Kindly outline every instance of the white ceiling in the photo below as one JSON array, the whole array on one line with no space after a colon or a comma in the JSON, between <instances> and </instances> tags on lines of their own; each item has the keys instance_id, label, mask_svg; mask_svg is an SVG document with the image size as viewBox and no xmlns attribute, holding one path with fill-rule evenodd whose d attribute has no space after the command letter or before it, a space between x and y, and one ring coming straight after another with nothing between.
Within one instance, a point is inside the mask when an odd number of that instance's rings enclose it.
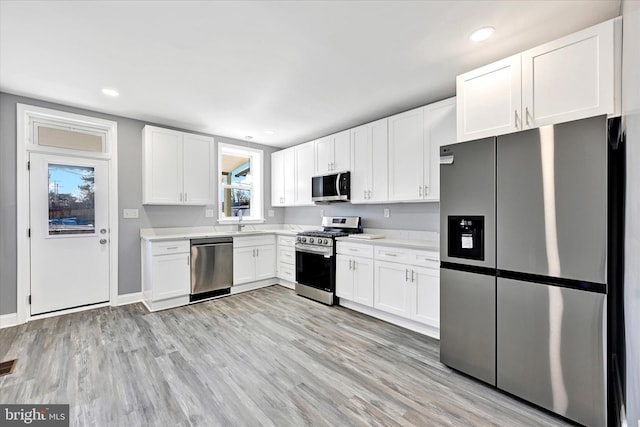
<instances>
[{"instance_id":1,"label":"white ceiling","mask_svg":"<svg viewBox=\"0 0 640 427\"><path fill-rule=\"evenodd\" d=\"M255 142L284 147L309 140L455 94L455 75L614 17L620 14L620 0L436 1L16 1L0 0L0 91L7 92L171 126L241 139L250 134ZM495 36L479 45L467 40L471 31L487 24L496 27ZM105 87L118 89L120 97L110 99L100 92ZM277 131L273 136L263 133L268 128Z\"/></svg>"}]
</instances>

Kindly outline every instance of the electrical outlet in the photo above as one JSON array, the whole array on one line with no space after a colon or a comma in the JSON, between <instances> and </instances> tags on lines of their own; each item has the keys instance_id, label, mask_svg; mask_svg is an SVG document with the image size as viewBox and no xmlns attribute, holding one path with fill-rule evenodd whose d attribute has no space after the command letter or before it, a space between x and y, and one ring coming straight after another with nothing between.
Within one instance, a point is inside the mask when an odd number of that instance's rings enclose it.
<instances>
[{"instance_id":1,"label":"electrical outlet","mask_svg":"<svg viewBox=\"0 0 640 427\"><path fill-rule=\"evenodd\" d=\"M389 208L384 208L383 213L384 218L389 218L390 216L390 212Z\"/></svg>"},{"instance_id":2,"label":"electrical outlet","mask_svg":"<svg viewBox=\"0 0 640 427\"><path fill-rule=\"evenodd\" d=\"M214 217L214 209L206 209L205 212L205 217L210 218Z\"/></svg>"},{"instance_id":3,"label":"electrical outlet","mask_svg":"<svg viewBox=\"0 0 640 427\"><path fill-rule=\"evenodd\" d=\"M275 214L274 210L268 210L268 217L274 217L275 215Z\"/></svg>"},{"instance_id":4,"label":"electrical outlet","mask_svg":"<svg viewBox=\"0 0 640 427\"><path fill-rule=\"evenodd\" d=\"M139 210L137 209L123 209L123 217L126 219L132 219L139 218Z\"/></svg>"}]
</instances>

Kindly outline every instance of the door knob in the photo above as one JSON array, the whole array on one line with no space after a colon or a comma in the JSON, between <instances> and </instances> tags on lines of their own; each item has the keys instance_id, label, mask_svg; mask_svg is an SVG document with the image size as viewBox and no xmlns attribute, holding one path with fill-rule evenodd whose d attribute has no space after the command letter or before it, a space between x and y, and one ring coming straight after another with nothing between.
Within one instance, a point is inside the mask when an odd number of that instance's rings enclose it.
<instances>
[{"instance_id":1,"label":"door knob","mask_svg":"<svg viewBox=\"0 0 640 427\"><path fill-rule=\"evenodd\" d=\"M107 243L107 239L103 239L105 238L101 239L100 239L99 243L103 245Z\"/></svg>"}]
</instances>

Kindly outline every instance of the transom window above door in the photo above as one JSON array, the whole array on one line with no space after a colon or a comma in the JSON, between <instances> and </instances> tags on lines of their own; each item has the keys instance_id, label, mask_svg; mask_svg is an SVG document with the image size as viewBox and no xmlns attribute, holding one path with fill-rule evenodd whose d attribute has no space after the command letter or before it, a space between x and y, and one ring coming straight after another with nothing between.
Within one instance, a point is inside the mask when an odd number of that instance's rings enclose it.
<instances>
[{"instance_id":1,"label":"transom window above door","mask_svg":"<svg viewBox=\"0 0 640 427\"><path fill-rule=\"evenodd\" d=\"M263 154L262 150L220 143L218 147L219 215L219 222L258 221L263 222Z\"/></svg>"}]
</instances>

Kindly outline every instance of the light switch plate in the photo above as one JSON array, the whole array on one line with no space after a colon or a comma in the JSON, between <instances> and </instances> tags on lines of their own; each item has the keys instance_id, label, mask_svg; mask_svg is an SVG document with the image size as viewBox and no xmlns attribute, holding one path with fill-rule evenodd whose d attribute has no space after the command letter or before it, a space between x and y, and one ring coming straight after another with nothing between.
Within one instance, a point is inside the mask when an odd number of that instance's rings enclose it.
<instances>
[{"instance_id":1,"label":"light switch plate","mask_svg":"<svg viewBox=\"0 0 640 427\"><path fill-rule=\"evenodd\" d=\"M132 219L139 218L139 210L137 209L123 209L123 217L126 219Z\"/></svg>"},{"instance_id":2,"label":"light switch plate","mask_svg":"<svg viewBox=\"0 0 640 427\"><path fill-rule=\"evenodd\" d=\"M214 217L214 209L206 209L205 212L205 217L210 218Z\"/></svg>"},{"instance_id":3,"label":"light switch plate","mask_svg":"<svg viewBox=\"0 0 640 427\"><path fill-rule=\"evenodd\" d=\"M390 216L390 212L389 208L385 208L383 211L383 214L384 218L389 218Z\"/></svg>"}]
</instances>

